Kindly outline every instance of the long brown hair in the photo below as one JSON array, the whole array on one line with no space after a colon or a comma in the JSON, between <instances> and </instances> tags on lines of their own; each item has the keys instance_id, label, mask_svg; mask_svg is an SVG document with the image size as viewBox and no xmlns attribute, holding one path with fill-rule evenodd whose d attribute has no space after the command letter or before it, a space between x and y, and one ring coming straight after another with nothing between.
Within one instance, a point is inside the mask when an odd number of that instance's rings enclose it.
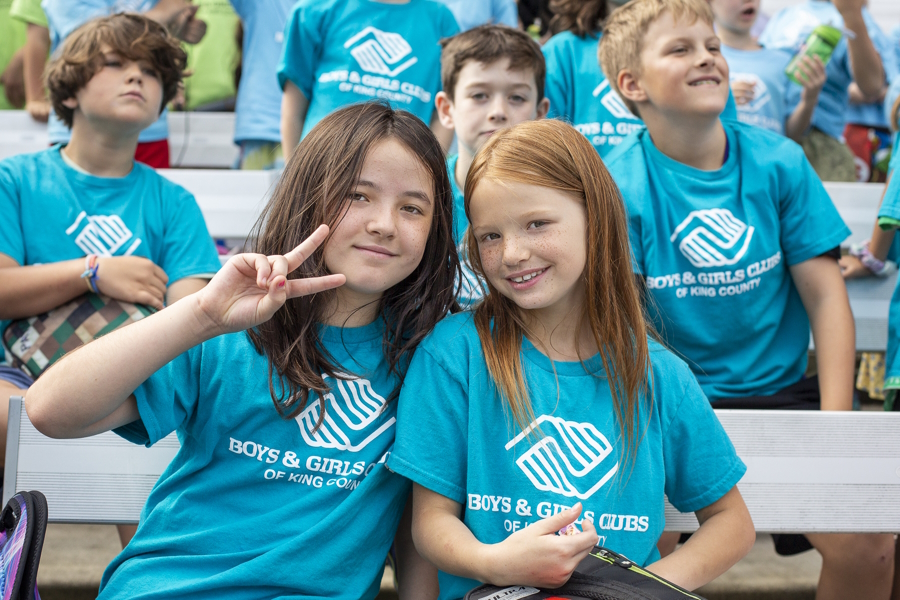
<instances>
[{"instance_id":1,"label":"long brown hair","mask_svg":"<svg viewBox=\"0 0 900 600\"><path fill-rule=\"evenodd\" d=\"M550 30L553 35L565 31L570 31L576 35L583 38L589 35L597 36L608 13L607 0L550 0L549 9L554 15L550 22Z\"/></svg>"},{"instance_id":2,"label":"long brown hair","mask_svg":"<svg viewBox=\"0 0 900 600\"><path fill-rule=\"evenodd\" d=\"M471 196L482 181L516 182L559 190L583 199L587 226L585 231L587 254L583 279L586 292L584 322L599 349L624 444L626 465L636 453L639 440L641 398L648 397L650 369L648 342L652 329L646 319L633 273L626 212L618 189L592 145L577 130L559 120L540 120L527 122L494 134L476 156L467 175L465 190L465 209L469 218ZM517 425L524 430L534 418L520 359L522 336L528 332L524 310L498 291L485 276L474 233L470 227L467 240L472 266L488 283L489 294L476 309L474 318L489 371L501 394L507 401Z\"/></svg>"},{"instance_id":3,"label":"long brown hair","mask_svg":"<svg viewBox=\"0 0 900 600\"><path fill-rule=\"evenodd\" d=\"M345 107L330 114L315 126L292 153L274 193L254 229L256 235L255 252L267 255L282 254L292 249L324 222L333 231L345 214L351 192L355 189L367 154L374 145L387 138L397 140L418 157L433 181L434 215L421 263L406 279L384 292L380 302L380 315L385 321L383 346L389 369L402 382L414 349L440 319L455 307L454 284L460 270L452 233L452 194L441 146L426 125L411 113L393 110L387 103L371 102ZM324 378L346 379L345 368L338 365L321 344L319 323L328 316L336 292L332 290L289 300L270 320L247 332L256 349L268 357L270 395L281 416L291 418L304 409L312 393L320 394L320 424L325 416L324 392L330 390ZM327 241L288 278L305 278L328 274L322 251ZM387 400L394 400L399 392L399 384Z\"/></svg>"}]
</instances>

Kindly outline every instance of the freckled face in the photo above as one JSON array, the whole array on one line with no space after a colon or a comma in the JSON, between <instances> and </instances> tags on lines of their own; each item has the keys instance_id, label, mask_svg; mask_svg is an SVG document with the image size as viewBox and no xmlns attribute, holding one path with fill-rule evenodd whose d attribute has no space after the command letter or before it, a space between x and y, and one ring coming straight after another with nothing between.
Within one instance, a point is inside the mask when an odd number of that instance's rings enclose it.
<instances>
[{"instance_id":1,"label":"freckled face","mask_svg":"<svg viewBox=\"0 0 900 600\"><path fill-rule=\"evenodd\" d=\"M516 182L502 183L483 179L475 189L470 202L471 223L477 240L481 261L487 278L498 291L524 309L539 311L566 312L583 305L584 293L583 275L586 263L586 218L582 199L558 190Z\"/></svg>"},{"instance_id":2,"label":"freckled face","mask_svg":"<svg viewBox=\"0 0 900 600\"><path fill-rule=\"evenodd\" d=\"M433 219L434 202L432 178L419 159L401 143L390 137L374 145L365 159L357 186L348 199L346 214L335 228L324 250L324 259L330 272L344 274L348 281L336 291L340 295L354 295L354 305L380 299L384 292L405 279L417 268L422 259Z\"/></svg>"}]
</instances>

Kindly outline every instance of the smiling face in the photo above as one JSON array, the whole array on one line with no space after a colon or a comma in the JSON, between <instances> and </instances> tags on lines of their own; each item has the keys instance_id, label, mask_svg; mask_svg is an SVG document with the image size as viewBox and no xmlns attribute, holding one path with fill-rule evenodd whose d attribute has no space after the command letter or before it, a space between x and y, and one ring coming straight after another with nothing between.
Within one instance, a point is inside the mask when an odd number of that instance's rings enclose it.
<instances>
[{"instance_id":1,"label":"smiling face","mask_svg":"<svg viewBox=\"0 0 900 600\"><path fill-rule=\"evenodd\" d=\"M73 122L80 118L84 118L94 123L113 122L119 124L132 124L138 131L145 128L157 120L160 113L162 98L162 87L156 72L148 62L127 59L114 52L108 45L104 45L102 51L102 66L81 89L76 92L75 97L63 101L64 105L74 110Z\"/></svg>"},{"instance_id":2,"label":"smiling face","mask_svg":"<svg viewBox=\"0 0 900 600\"><path fill-rule=\"evenodd\" d=\"M683 19L675 20L669 12L665 12L649 26L644 37L644 46L640 56L641 71L635 74L624 71L619 74L619 86L623 94L638 104L643 117L647 109L672 115L718 117L725 108L729 92L728 66L720 51L721 44L711 25L698 18L692 24Z\"/></svg>"},{"instance_id":3,"label":"smiling face","mask_svg":"<svg viewBox=\"0 0 900 600\"><path fill-rule=\"evenodd\" d=\"M715 15L717 26L739 34L746 34L750 32L757 18L759 11L759 0L710 0L710 5Z\"/></svg>"},{"instance_id":4,"label":"smiling face","mask_svg":"<svg viewBox=\"0 0 900 600\"><path fill-rule=\"evenodd\" d=\"M584 297L584 272L587 258L586 245L586 217L582 199L558 190L516 182L499 183L485 178L475 188L469 205L473 230L477 242L482 268L491 285L521 308L540 314L565 315L582 306Z\"/></svg>"},{"instance_id":5,"label":"smiling face","mask_svg":"<svg viewBox=\"0 0 900 600\"><path fill-rule=\"evenodd\" d=\"M379 300L384 292L409 276L421 262L432 223L434 207L434 186L431 176L422 163L408 148L394 138L387 138L373 145L363 164L358 181L348 200L346 212L335 227L324 249L324 259L329 272L344 274L347 280L345 285L337 289L338 303L342 310L351 310Z\"/></svg>"},{"instance_id":6,"label":"smiling face","mask_svg":"<svg viewBox=\"0 0 900 600\"><path fill-rule=\"evenodd\" d=\"M546 98L539 101L534 72L528 69L509 70L510 59L503 59L486 65L477 61L470 61L460 70L453 98L449 99L443 91L438 106L439 115L446 126L455 130L460 146L473 157L495 131L527 121L545 117L550 103Z\"/></svg>"}]
</instances>

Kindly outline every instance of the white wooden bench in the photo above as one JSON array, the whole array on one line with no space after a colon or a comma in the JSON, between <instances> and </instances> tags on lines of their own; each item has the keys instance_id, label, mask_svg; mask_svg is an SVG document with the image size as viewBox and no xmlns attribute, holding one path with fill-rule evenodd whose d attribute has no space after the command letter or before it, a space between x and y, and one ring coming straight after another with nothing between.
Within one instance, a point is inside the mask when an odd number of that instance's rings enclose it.
<instances>
[{"instance_id":1,"label":"white wooden bench","mask_svg":"<svg viewBox=\"0 0 900 600\"><path fill-rule=\"evenodd\" d=\"M233 113L177 112L169 111L168 116L171 166L176 167L231 169L239 156L239 149L233 142L235 118ZM0 159L19 154L41 151L50 145L46 124L35 122L26 111L0 111Z\"/></svg>"},{"instance_id":2,"label":"white wooden bench","mask_svg":"<svg viewBox=\"0 0 900 600\"><path fill-rule=\"evenodd\" d=\"M718 416L748 469L739 486L759 532L900 532L900 414L869 412L837 413L809 411L756 411L718 410ZM127 442L110 432L78 440L54 440L40 434L29 421L19 398L10 399L3 505L15 490L38 489L48 497L50 522L85 523L136 523L145 500L156 481L178 450L178 439L172 434L150 449ZM693 514L683 514L666 504L666 530L694 531L698 524Z\"/></svg>"}]
</instances>

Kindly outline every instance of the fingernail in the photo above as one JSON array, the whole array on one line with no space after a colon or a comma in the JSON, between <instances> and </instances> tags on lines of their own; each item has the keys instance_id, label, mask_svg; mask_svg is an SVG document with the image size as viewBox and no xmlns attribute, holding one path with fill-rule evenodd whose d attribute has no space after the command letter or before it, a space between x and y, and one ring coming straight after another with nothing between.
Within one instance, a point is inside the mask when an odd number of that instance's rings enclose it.
<instances>
[{"instance_id":1,"label":"fingernail","mask_svg":"<svg viewBox=\"0 0 900 600\"><path fill-rule=\"evenodd\" d=\"M287 282L283 281L279 283L278 287L280 288L284 288Z\"/></svg>"}]
</instances>

